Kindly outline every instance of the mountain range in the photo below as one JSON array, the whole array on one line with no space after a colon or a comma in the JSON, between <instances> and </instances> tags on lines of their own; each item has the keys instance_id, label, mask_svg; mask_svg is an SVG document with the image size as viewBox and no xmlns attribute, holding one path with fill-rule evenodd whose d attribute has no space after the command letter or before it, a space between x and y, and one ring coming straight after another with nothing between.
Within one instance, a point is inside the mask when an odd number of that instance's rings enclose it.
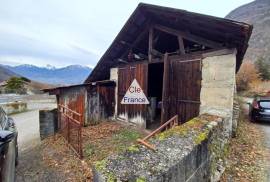
<instances>
[{"instance_id":1,"label":"mountain range","mask_svg":"<svg viewBox=\"0 0 270 182\"><path fill-rule=\"evenodd\" d=\"M256 0L252 2L239 7L229 13L226 17L226 18L234 20L239 21L245 22L253 25L253 31L249 42L249 46L247 51L246 53L245 60L255 61L259 58L262 57L269 61L270 63L270 0Z\"/></svg>"},{"instance_id":2,"label":"mountain range","mask_svg":"<svg viewBox=\"0 0 270 182\"><path fill-rule=\"evenodd\" d=\"M90 73L91 72L91 68L85 66L77 65L72 65L60 68L56 68L51 66L44 67L40 67L32 65L24 64L25 65L11 66L6 65L2 65L2 71L4 67L6 71L4 73L8 72L13 74L22 76L32 80L44 83L56 85L65 85L78 84L83 83L86 78ZM6 80L2 78L1 71L1 66L0 69L0 80Z\"/></svg>"}]
</instances>

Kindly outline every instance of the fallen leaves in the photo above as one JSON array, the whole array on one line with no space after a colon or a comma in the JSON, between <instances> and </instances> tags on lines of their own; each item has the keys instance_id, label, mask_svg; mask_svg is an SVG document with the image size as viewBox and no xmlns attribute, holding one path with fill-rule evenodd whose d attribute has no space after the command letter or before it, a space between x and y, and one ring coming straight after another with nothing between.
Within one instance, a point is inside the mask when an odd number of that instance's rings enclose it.
<instances>
[{"instance_id":1,"label":"fallen leaves","mask_svg":"<svg viewBox=\"0 0 270 182\"><path fill-rule=\"evenodd\" d=\"M228 161L229 165L228 165L226 170L222 177L222 182L228 181L228 179L232 179L232 181L248 182L263 181L265 172L264 165L266 150L263 145L263 139L264 141L263 135L259 128L253 123L249 122L247 118L242 114L238 122L238 130L236 138L233 138L230 143L230 148L228 157Z\"/></svg>"},{"instance_id":2,"label":"fallen leaves","mask_svg":"<svg viewBox=\"0 0 270 182\"><path fill-rule=\"evenodd\" d=\"M82 128L82 136L84 155L85 155L83 160L80 160L67 145L62 136L58 134L53 137L48 138L43 141L42 148L42 154L44 163L49 167L59 172L64 174L67 181L92 181L93 175L91 165L96 161L101 160L109 155L119 151L123 146L129 146L140 136L142 132L131 126L125 125L115 122L102 122L99 124L94 126L90 126Z\"/></svg>"}]
</instances>

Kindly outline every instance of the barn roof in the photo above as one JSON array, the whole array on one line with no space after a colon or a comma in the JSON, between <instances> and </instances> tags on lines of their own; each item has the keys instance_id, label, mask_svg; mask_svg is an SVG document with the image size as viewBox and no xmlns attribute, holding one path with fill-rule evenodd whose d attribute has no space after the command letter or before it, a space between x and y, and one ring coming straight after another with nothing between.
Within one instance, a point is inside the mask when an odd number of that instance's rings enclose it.
<instances>
[{"instance_id":1,"label":"barn roof","mask_svg":"<svg viewBox=\"0 0 270 182\"><path fill-rule=\"evenodd\" d=\"M183 31L196 36L201 37L207 40L221 43L224 47L237 49L237 66L236 71L239 69L248 46L248 42L252 32L253 26L242 22L238 22L222 18L190 12L183 10L141 3L140 3L133 13L127 21L110 46L101 58L94 69L86 80L85 83L95 81L109 79L110 68L117 66L118 62L116 60L125 52L130 48L122 43L125 42L132 43L145 30L149 22L154 23L174 29Z\"/></svg>"}]
</instances>

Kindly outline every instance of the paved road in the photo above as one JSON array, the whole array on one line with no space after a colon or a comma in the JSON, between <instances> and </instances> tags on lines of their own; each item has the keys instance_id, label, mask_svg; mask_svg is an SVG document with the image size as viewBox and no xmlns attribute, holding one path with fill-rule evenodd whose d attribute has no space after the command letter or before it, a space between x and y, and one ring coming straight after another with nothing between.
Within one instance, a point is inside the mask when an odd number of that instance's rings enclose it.
<instances>
[{"instance_id":1,"label":"paved road","mask_svg":"<svg viewBox=\"0 0 270 182\"><path fill-rule=\"evenodd\" d=\"M56 106L55 100L41 98L41 100L28 100L27 102L27 106L29 111L17 114L11 115L15 122L18 130L18 143L20 151L22 151L33 147L40 143L40 139L39 134L40 136L39 129L39 110L42 109L48 109L55 108Z\"/></svg>"},{"instance_id":2,"label":"paved road","mask_svg":"<svg viewBox=\"0 0 270 182\"><path fill-rule=\"evenodd\" d=\"M265 138L265 145L267 149L268 154L266 162L267 178L267 182L270 182L270 122L266 123L268 122L257 122L256 124L259 126L264 134ZM243 98L244 104L244 109L246 113L247 115L248 113L248 109L249 111L248 107L249 107L247 103L251 103L252 101L252 99L248 98Z\"/></svg>"}]
</instances>

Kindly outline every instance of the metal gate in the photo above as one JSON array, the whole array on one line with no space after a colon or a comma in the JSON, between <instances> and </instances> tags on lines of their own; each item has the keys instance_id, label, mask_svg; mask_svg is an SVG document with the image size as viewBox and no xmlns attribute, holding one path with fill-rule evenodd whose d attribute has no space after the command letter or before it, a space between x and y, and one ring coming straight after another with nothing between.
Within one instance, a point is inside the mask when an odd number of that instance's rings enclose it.
<instances>
[{"instance_id":1,"label":"metal gate","mask_svg":"<svg viewBox=\"0 0 270 182\"><path fill-rule=\"evenodd\" d=\"M70 109L67 107L59 104L59 106L58 104L60 123L59 121L60 127L60 132L67 142L69 147L81 158L83 158L82 145L82 131L81 133L82 127L82 114L79 113Z\"/></svg>"}]
</instances>

